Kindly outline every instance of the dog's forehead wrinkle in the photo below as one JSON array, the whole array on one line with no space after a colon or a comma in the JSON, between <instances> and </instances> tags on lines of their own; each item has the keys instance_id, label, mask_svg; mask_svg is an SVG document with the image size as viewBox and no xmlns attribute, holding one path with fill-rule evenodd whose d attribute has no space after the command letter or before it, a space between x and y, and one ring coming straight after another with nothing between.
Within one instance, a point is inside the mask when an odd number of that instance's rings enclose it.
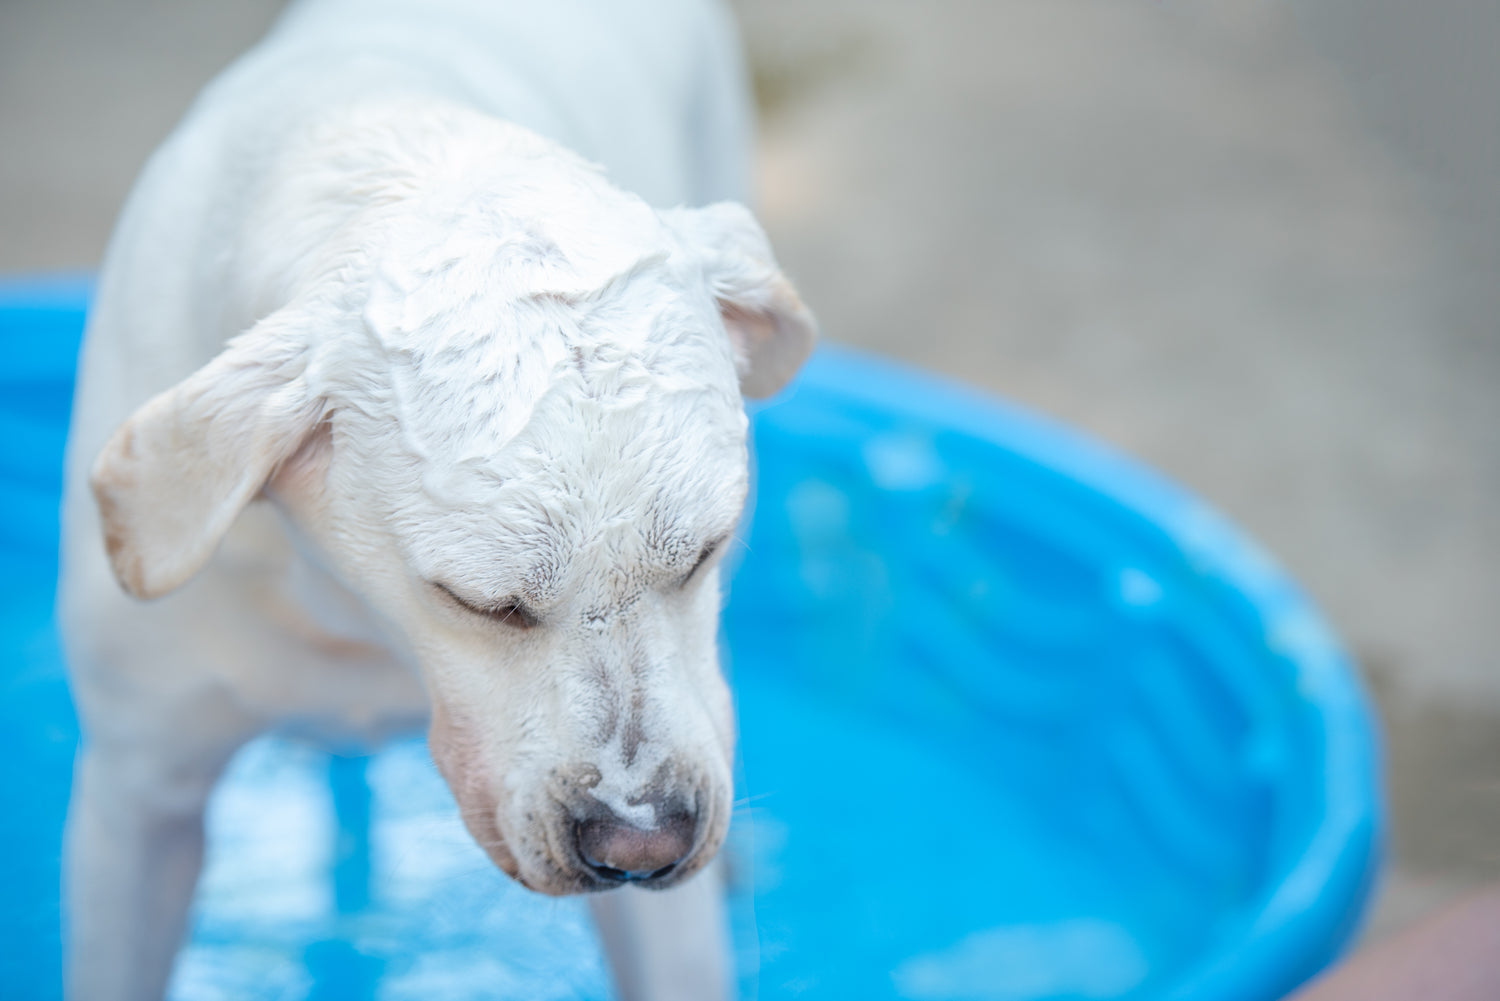
<instances>
[{"instance_id":1,"label":"dog's forehead wrinkle","mask_svg":"<svg viewBox=\"0 0 1500 1001\"><path fill-rule=\"evenodd\" d=\"M742 414L725 406L661 407L661 400L645 398L610 407L561 392L544 394L514 438L482 454L466 453L457 460L429 447L432 458L422 463L424 488L434 503L473 523L473 531L483 534L485 514L504 512L497 527L545 525L582 538L652 524L657 539L667 540L676 534L673 526L691 515L697 532L722 532L738 513L747 481L745 431Z\"/></svg>"},{"instance_id":2,"label":"dog's forehead wrinkle","mask_svg":"<svg viewBox=\"0 0 1500 1001\"><path fill-rule=\"evenodd\" d=\"M581 328L576 309L552 300L534 300L523 310L501 308L465 322L386 355L391 391L402 433L418 455L442 455L452 462L492 463L513 443L542 453L549 463L571 446L639 453L660 447L662 438L718 437L737 445L745 426L728 347L703 332L653 334L661 328L701 326L670 308L658 312L677 316L669 323L621 323ZM486 336L454 335L457 328L489 328Z\"/></svg>"},{"instance_id":3,"label":"dog's forehead wrinkle","mask_svg":"<svg viewBox=\"0 0 1500 1001\"><path fill-rule=\"evenodd\" d=\"M672 249L671 238L658 216L639 198L612 188L591 166L565 161L541 175L517 171L514 159L502 158L487 168L473 164L434 179L421 197L412 200L411 209L388 226L386 249L381 255L382 272L401 290L411 293L459 272L483 271L486 281L468 287L498 289L517 299L532 295L555 295L564 299L594 297L653 261L665 259Z\"/></svg>"},{"instance_id":4,"label":"dog's forehead wrinkle","mask_svg":"<svg viewBox=\"0 0 1500 1001\"><path fill-rule=\"evenodd\" d=\"M636 383L658 382L678 367L697 371L686 383L701 388L717 366L694 359L666 359L649 349L653 339L681 343L676 327L702 325L673 303L679 291L659 274L660 251L636 246L620 251L609 266L571 288L559 287L531 266L517 263L503 239L497 247L471 246L467 256L454 250L451 237L433 260L377 265L362 317L371 341L381 350L406 423L425 440L458 441L462 450L481 455L512 438L529 421L538 402L550 392L576 393L575 381L584 378L586 395L602 398L619 395ZM527 247L556 247L555 240L529 233Z\"/></svg>"}]
</instances>

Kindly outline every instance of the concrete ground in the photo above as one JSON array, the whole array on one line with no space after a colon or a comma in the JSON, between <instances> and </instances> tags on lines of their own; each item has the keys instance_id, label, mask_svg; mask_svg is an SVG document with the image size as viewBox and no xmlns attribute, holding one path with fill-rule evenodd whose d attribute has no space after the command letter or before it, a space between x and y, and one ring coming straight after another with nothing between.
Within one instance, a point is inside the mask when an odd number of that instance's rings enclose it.
<instances>
[{"instance_id":1,"label":"concrete ground","mask_svg":"<svg viewBox=\"0 0 1500 1001\"><path fill-rule=\"evenodd\" d=\"M1271 0L744 0L739 4L763 110L760 208L786 267L823 320L827 335L960 377L1092 431L1192 487L1255 533L1314 594L1365 666L1388 726L1397 861L1371 930L1378 936L1500 870L1500 286L1497 101L1500 6L1444 0L1423 6L1419 25L1397 2L1307 4L1303 13ZM278 0L52 0L0 4L0 271L92 267L134 173L204 81L265 29Z\"/></svg>"}]
</instances>

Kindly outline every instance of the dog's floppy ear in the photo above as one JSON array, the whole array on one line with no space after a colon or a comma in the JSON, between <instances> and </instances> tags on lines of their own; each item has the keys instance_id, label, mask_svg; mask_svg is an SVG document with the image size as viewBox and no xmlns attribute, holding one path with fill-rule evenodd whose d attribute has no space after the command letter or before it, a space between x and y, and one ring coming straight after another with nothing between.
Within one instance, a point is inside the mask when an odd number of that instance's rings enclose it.
<instances>
[{"instance_id":1,"label":"dog's floppy ear","mask_svg":"<svg viewBox=\"0 0 1500 1001\"><path fill-rule=\"evenodd\" d=\"M117 580L133 597L159 598L184 583L206 563L237 515L320 422L325 405L307 387L306 318L289 308L269 316L229 343L218 356L180 383L149 400L115 432L93 464L90 483L100 508L107 551Z\"/></svg>"},{"instance_id":2,"label":"dog's floppy ear","mask_svg":"<svg viewBox=\"0 0 1500 1001\"><path fill-rule=\"evenodd\" d=\"M734 346L742 393L751 397L768 397L786 385L810 354L818 333L815 319L777 265L765 234L746 206L723 201L700 209L678 209L664 214L702 257L705 274L718 301L723 321Z\"/></svg>"}]
</instances>

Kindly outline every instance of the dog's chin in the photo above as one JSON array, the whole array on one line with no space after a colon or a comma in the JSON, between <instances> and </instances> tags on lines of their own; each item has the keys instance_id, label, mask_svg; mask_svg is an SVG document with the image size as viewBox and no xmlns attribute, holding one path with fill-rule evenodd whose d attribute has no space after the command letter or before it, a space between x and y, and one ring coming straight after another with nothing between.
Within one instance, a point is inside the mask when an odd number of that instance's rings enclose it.
<instances>
[{"instance_id":1,"label":"dog's chin","mask_svg":"<svg viewBox=\"0 0 1500 1001\"><path fill-rule=\"evenodd\" d=\"M500 868L527 889L544 895L558 897L578 895L609 888L590 872L578 865L561 864L544 853L515 865L513 869Z\"/></svg>"},{"instance_id":2,"label":"dog's chin","mask_svg":"<svg viewBox=\"0 0 1500 1001\"><path fill-rule=\"evenodd\" d=\"M457 800L461 817L469 834L496 867L528 889L550 896L564 896L590 892L604 887L595 885L597 878L559 846L567 844L540 828L529 828L512 832L505 830L495 800L478 784L467 784L457 787L450 777L449 784ZM439 768L447 778L452 768L452 762L439 759ZM469 778L467 773L459 772L460 777Z\"/></svg>"},{"instance_id":3,"label":"dog's chin","mask_svg":"<svg viewBox=\"0 0 1500 1001\"><path fill-rule=\"evenodd\" d=\"M592 877L582 873L550 872L528 877L525 873L514 876L518 882L528 889L547 896L560 897L581 895L609 888Z\"/></svg>"},{"instance_id":4,"label":"dog's chin","mask_svg":"<svg viewBox=\"0 0 1500 1001\"><path fill-rule=\"evenodd\" d=\"M546 895L559 897L587 893L600 888L595 886L596 877L563 847L567 842L562 839L563 824L555 831L533 827L507 832L497 817L489 828L488 836L482 839L470 824L470 832L496 866L527 889Z\"/></svg>"},{"instance_id":5,"label":"dog's chin","mask_svg":"<svg viewBox=\"0 0 1500 1001\"><path fill-rule=\"evenodd\" d=\"M470 835L478 846L501 871L525 885L530 885L508 841L501 833L498 825L495 821L493 809L469 806L460 801L460 814Z\"/></svg>"},{"instance_id":6,"label":"dog's chin","mask_svg":"<svg viewBox=\"0 0 1500 1001\"><path fill-rule=\"evenodd\" d=\"M522 874L520 865L504 842L492 842L486 843L480 843L480 847L495 865L499 869L507 875L527 886L527 881Z\"/></svg>"},{"instance_id":7,"label":"dog's chin","mask_svg":"<svg viewBox=\"0 0 1500 1001\"><path fill-rule=\"evenodd\" d=\"M511 847L512 842L501 833L499 825L492 820L492 811L471 809L460 808L471 836L497 868L529 890L552 896L563 896L587 892L591 889L588 876L558 865L548 858L533 859L528 857L523 861Z\"/></svg>"}]
</instances>

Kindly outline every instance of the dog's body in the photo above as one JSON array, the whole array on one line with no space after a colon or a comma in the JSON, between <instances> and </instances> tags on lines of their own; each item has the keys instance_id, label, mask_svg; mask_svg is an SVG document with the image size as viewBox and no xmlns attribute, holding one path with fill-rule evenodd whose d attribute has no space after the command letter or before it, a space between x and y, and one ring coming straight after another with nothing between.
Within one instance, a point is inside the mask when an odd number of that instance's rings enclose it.
<instances>
[{"instance_id":1,"label":"dog's body","mask_svg":"<svg viewBox=\"0 0 1500 1001\"><path fill-rule=\"evenodd\" d=\"M715 997L726 981L712 881L683 881L711 858L727 826L733 726L714 648L718 558L747 488L741 394L774 391L807 355L814 329L747 214L733 206L666 210L746 194L748 116L731 34L721 12L694 0L513 2L304 0L260 45L211 86L141 177L106 257L80 368L64 510L63 629L86 737L70 817L70 992L81 1001L161 996L202 856L202 805L225 762L246 739L272 727L366 743L430 720L430 746L476 838L501 867L537 890L564 894L638 880L672 889L654 895L628 888L594 899L623 994L638 997ZM606 166L608 182L565 147Z\"/></svg>"}]
</instances>

